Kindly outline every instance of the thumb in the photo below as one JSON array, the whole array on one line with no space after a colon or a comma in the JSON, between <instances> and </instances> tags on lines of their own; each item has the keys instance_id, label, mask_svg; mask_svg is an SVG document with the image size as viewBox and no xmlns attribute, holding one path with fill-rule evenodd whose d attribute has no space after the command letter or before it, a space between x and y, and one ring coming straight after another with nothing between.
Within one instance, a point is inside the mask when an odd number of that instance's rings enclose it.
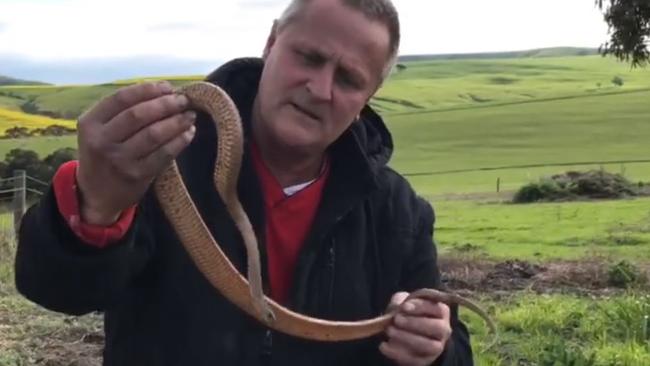
<instances>
[{"instance_id":1,"label":"thumb","mask_svg":"<svg viewBox=\"0 0 650 366\"><path fill-rule=\"evenodd\" d=\"M398 292L393 295L389 304L386 311L390 312L398 308L402 303L409 295L409 293L407 292Z\"/></svg>"}]
</instances>

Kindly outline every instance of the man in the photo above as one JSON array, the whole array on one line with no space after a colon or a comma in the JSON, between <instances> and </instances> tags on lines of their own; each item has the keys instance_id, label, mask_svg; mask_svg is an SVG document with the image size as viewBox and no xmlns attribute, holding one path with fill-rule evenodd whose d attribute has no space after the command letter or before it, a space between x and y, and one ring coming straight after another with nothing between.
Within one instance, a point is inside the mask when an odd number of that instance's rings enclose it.
<instances>
[{"instance_id":1,"label":"man","mask_svg":"<svg viewBox=\"0 0 650 366\"><path fill-rule=\"evenodd\" d=\"M223 298L197 270L162 213L151 190L151 181L175 157L187 186L205 222L232 262L245 274L246 253L240 237L212 185L211 175L216 152L216 130L206 114L189 111L187 98L173 94L168 83L152 83L126 87L99 102L79 119L79 160L63 165L55 177L51 191L23 217L16 263L16 284L25 296L47 308L71 314L105 312L104 365L473 365L467 330L458 318L457 308L421 300L403 302L409 291L440 285L432 234L434 216L431 207L414 193L406 181L386 165L392 152L392 139L381 119L366 104L388 74L397 54L399 39L398 17L389 0L294 0L273 26L261 59L237 59L217 69L206 79L224 88L236 102L245 126L245 154L238 187L240 196L259 237L266 293L293 310L315 317L340 320L359 320L379 316L389 306L400 307L394 322L382 336L352 342L324 343L298 339L266 329Z\"/></svg>"}]
</instances>

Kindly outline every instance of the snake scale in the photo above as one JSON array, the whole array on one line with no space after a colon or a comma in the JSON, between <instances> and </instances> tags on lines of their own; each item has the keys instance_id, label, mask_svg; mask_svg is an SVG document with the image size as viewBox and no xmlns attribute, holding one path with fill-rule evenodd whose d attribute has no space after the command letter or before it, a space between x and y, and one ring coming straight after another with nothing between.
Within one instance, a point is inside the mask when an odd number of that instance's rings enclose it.
<instances>
[{"instance_id":1,"label":"snake scale","mask_svg":"<svg viewBox=\"0 0 650 366\"><path fill-rule=\"evenodd\" d=\"M396 310L372 319L349 322L324 320L306 316L290 310L264 295L262 288L260 260L257 241L248 218L237 197L237 183L243 151L243 134L241 122L237 109L230 97L221 88L206 82L195 82L176 89L177 93L185 94L190 101L191 108L205 112L212 118L218 131L217 154L213 176L215 186L243 238L247 253L247 278L240 274L221 249L207 228L185 186L175 161L171 162L154 182L154 189L162 209L194 263L211 284L226 298L242 310L270 328L297 337L320 341L340 341L353 340L372 336L384 331L391 322ZM430 289L421 289L410 294L408 298L422 298L444 303L461 305L475 312L485 320L492 332L496 334L496 327L486 312L472 302L457 295Z\"/></svg>"}]
</instances>

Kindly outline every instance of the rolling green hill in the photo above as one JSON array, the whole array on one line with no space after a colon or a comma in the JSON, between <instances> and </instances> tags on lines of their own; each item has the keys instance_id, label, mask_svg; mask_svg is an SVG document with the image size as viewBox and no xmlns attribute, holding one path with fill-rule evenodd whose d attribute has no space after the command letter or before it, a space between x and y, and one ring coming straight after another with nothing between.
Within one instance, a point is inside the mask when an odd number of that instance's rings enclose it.
<instances>
[{"instance_id":1,"label":"rolling green hill","mask_svg":"<svg viewBox=\"0 0 650 366\"><path fill-rule=\"evenodd\" d=\"M647 119L650 114L650 90L631 93L582 97L478 108L472 108L450 111L391 116L387 117L396 142L396 153L392 164L403 173L421 173L517 165L552 164L576 162L594 162L650 159L648 144L650 136L650 124ZM545 167L539 168L468 172L461 174L427 175L412 178L421 187L425 187L429 194L449 192L483 191L493 188L497 178L501 177L507 188L513 188L529 180L534 180L542 173L558 172L577 167ZM626 169L615 163L613 168L617 171L624 169L636 179L650 181L650 164L630 164Z\"/></svg>"},{"instance_id":2,"label":"rolling green hill","mask_svg":"<svg viewBox=\"0 0 650 366\"><path fill-rule=\"evenodd\" d=\"M462 60L418 61L406 64L406 69L395 73L372 102L378 110L388 113L401 113L420 112L424 110L445 110L486 106L540 100L613 93L650 88L650 72L645 69L632 70L626 65L609 58L603 58L599 56L577 57L519 58L500 60ZM616 85L613 80L618 77L622 81L622 85Z\"/></svg>"},{"instance_id":3,"label":"rolling green hill","mask_svg":"<svg viewBox=\"0 0 650 366\"><path fill-rule=\"evenodd\" d=\"M394 135L396 150L392 166L406 174L422 193L432 195L460 192L486 192L495 190L496 179L500 177L501 189L511 190L544 174L551 174L571 169L602 168L623 172L634 180L650 181L650 164L636 161L650 159L647 146L650 129L648 117L650 111L650 69L633 69L612 59L598 56L577 56L555 57L563 52L583 52L552 49L509 58L434 60L405 62L406 68L394 74L371 102L385 117ZM100 98L127 84L143 81L145 79L130 79L102 85L80 86L0 86L0 108L17 109L24 101L30 101L41 111L54 112L72 119ZM177 85L200 79L200 75L155 78L172 80ZM37 149L43 153L54 146L51 140L32 140ZM14 145L10 140L0 143L0 154ZM69 146L75 143L73 139L62 139L60 144ZM462 171L444 174L438 173L456 170Z\"/></svg>"},{"instance_id":4,"label":"rolling green hill","mask_svg":"<svg viewBox=\"0 0 650 366\"><path fill-rule=\"evenodd\" d=\"M0 85L48 85L45 83L38 81L25 80L13 78L8 76L0 75Z\"/></svg>"},{"instance_id":5,"label":"rolling green hill","mask_svg":"<svg viewBox=\"0 0 650 366\"><path fill-rule=\"evenodd\" d=\"M0 75L0 85L46 85L46 83L39 82L37 81L33 81L18 79L6 76Z\"/></svg>"},{"instance_id":6,"label":"rolling green hill","mask_svg":"<svg viewBox=\"0 0 650 366\"><path fill-rule=\"evenodd\" d=\"M407 55L399 57L399 62L406 62L428 60L447 60L470 59L495 59L518 58L553 57L563 57L576 56L597 55L599 50L592 48L564 47L554 47L552 48L547 48L518 51L495 52L475 53L443 54L421 55Z\"/></svg>"},{"instance_id":7,"label":"rolling green hill","mask_svg":"<svg viewBox=\"0 0 650 366\"><path fill-rule=\"evenodd\" d=\"M473 59L416 61L405 63L406 69L395 72L371 103L379 111L387 113L404 113L474 107L578 96L620 92L650 88L650 73L646 70L632 70L625 64L599 56L571 56L567 57L515 57L503 59ZM146 79L129 79L101 85L71 86L0 86L0 104L5 105L12 103L6 99L12 97L24 101L32 100L39 111L54 113L66 118L75 118L95 101L122 86L142 81ZM201 76L170 76L150 79L167 79L178 85L197 80ZM622 85L614 84L615 77L620 79ZM552 54L550 50L536 50L537 53L545 52Z\"/></svg>"}]
</instances>

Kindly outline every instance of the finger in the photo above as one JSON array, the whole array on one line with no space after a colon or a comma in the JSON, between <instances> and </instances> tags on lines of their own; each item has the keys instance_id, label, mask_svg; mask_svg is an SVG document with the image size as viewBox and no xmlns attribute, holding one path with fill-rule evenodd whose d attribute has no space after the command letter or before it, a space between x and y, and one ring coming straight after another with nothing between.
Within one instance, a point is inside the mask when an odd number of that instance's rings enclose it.
<instances>
[{"instance_id":1,"label":"finger","mask_svg":"<svg viewBox=\"0 0 650 366\"><path fill-rule=\"evenodd\" d=\"M188 146L194 137L196 130L194 125L191 126L181 134L177 136L147 156L140 160L142 173L143 174L148 177L157 175L186 147Z\"/></svg>"},{"instance_id":2,"label":"finger","mask_svg":"<svg viewBox=\"0 0 650 366\"><path fill-rule=\"evenodd\" d=\"M110 141L117 142L121 142L126 140L142 129L157 121L161 120L182 112L186 109L189 104L189 100L186 96L177 94L163 96L152 100L146 101L130 108L120 113L106 125L107 137Z\"/></svg>"},{"instance_id":3,"label":"finger","mask_svg":"<svg viewBox=\"0 0 650 366\"><path fill-rule=\"evenodd\" d=\"M181 114L177 114L173 116L149 125L124 142L124 147L128 155L136 159L141 159L152 153L166 143L170 141L177 136L183 133L193 125L196 119L196 113L191 110Z\"/></svg>"},{"instance_id":4,"label":"finger","mask_svg":"<svg viewBox=\"0 0 650 366\"><path fill-rule=\"evenodd\" d=\"M424 316L437 318L444 319L448 318L450 313L449 308L445 303L437 302L433 302L429 300L423 299L409 299L400 305L400 310L407 314L417 316Z\"/></svg>"},{"instance_id":5,"label":"finger","mask_svg":"<svg viewBox=\"0 0 650 366\"><path fill-rule=\"evenodd\" d=\"M152 82L133 85L126 87L120 89L110 96L103 99L92 108L87 111L80 117L79 121L85 121L102 124L105 123L123 111L139 103L159 97L173 92L173 88L169 82L163 81L159 82Z\"/></svg>"},{"instance_id":6,"label":"finger","mask_svg":"<svg viewBox=\"0 0 650 366\"><path fill-rule=\"evenodd\" d=\"M406 292L396 292L392 297L389 304L387 309L389 312L394 310L398 308L404 301L408 296L409 294Z\"/></svg>"},{"instance_id":7,"label":"finger","mask_svg":"<svg viewBox=\"0 0 650 366\"><path fill-rule=\"evenodd\" d=\"M416 316L409 316L399 312L394 319L394 326L399 329L435 340L446 341L451 335L452 330L448 321L441 319L431 318Z\"/></svg>"},{"instance_id":8,"label":"finger","mask_svg":"<svg viewBox=\"0 0 650 366\"><path fill-rule=\"evenodd\" d=\"M381 353L388 358L393 360L398 364L404 366L413 366L420 365L424 364L423 360L419 357L409 352L409 351L397 344L389 342L382 342L379 348Z\"/></svg>"},{"instance_id":9,"label":"finger","mask_svg":"<svg viewBox=\"0 0 650 366\"><path fill-rule=\"evenodd\" d=\"M414 354L421 356L435 356L442 352L443 344L441 341L432 339L402 330L394 326L389 326L386 333L389 338L389 343L394 343L402 346Z\"/></svg>"}]
</instances>

